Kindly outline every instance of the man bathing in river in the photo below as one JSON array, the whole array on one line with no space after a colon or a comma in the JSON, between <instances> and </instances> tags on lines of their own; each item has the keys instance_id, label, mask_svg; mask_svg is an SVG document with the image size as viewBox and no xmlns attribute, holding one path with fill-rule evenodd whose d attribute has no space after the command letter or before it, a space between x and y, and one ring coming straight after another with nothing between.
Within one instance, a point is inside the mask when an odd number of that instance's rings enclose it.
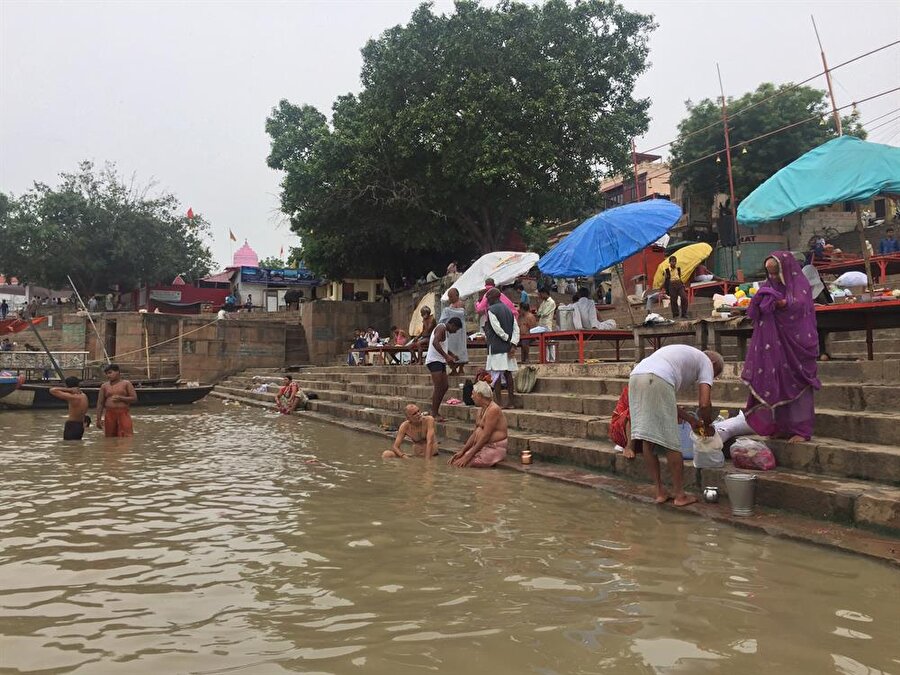
<instances>
[{"instance_id":1,"label":"man bathing in river","mask_svg":"<svg viewBox=\"0 0 900 675\"><path fill-rule=\"evenodd\" d=\"M656 502L662 504L670 498L661 481L659 455L664 454L672 477L674 505L685 506L697 501L696 497L685 494L683 483L683 459L680 450L679 418L688 421L696 428L712 430L712 412L711 387L714 379L723 373L724 363L721 355L713 351L702 352L688 345L669 345L659 349L636 365L632 371L628 386L629 409L631 416L631 437L636 451L642 450L650 475L656 485ZM677 408L676 395L679 390L694 385L698 387L700 421L689 419Z\"/></svg>"},{"instance_id":2,"label":"man bathing in river","mask_svg":"<svg viewBox=\"0 0 900 675\"><path fill-rule=\"evenodd\" d=\"M65 378L65 387L51 387L49 393L55 397L67 402L68 408L68 414L63 433L63 440L82 440L85 429L91 422L90 417L86 414L89 407L88 397L81 391L79 378L72 376Z\"/></svg>"},{"instance_id":3,"label":"man bathing in river","mask_svg":"<svg viewBox=\"0 0 900 675\"><path fill-rule=\"evenodd\" d=\"M106 437L124 437L133 435L133 425L129 410L131 405L137 401L137 395L131 381L122 379L119 366L115 364L109 364L103 369L108 381L100 386L97 405L97 424L99 428L104 430Z\"/></svg>"},{"instance_id":4,"label":"man bathing in river","mask_svg":"<svg viewBox=\"0 0 900 675\"><path fill-rule=\"evenodd\" d=\"M493 399L493 392L488 382L478 381L473 386L473 398L479 409L476 414L476 427L464 446L448 462L455 467L487 468L492 467L504 459L507 453L508 433L507 421L501 408Z\"/></svg>"},{"instance_id":5,"label":"man bathing in river","mask_svg":"<svg viewBox=\"0 0 900 675\"><path fill-rule=\"evenodd\" d=\"M410 456L402 451L402 445L405 439L412 442L414 455L429 458L437 454L437 448L435 428L435 421L433 417L425 416L416 404L408 404L405 410L406 420L400 425L395 440L391 449L386 451L381 455L385 459L399 458L405 459Z\"/></svg>"}]
</instances>

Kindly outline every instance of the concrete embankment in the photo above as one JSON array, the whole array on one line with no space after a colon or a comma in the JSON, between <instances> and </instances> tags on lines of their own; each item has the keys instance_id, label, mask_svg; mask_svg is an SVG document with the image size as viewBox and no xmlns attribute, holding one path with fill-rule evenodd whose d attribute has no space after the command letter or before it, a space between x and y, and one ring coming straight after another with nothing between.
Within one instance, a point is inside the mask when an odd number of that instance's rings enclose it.
<instances>
[{"instance_id":1,"label":"concrete embankment","mask_svg":"<svg viewBox=\"0 0 900 675\"><path fill-rule=\"evenodd\" d=\"M688 506L689 512L782 536L865 554L900 565L900 452L894 439L900 417L895 406L900 397L900 361L836 362L823 364L821 374L825 384L817 399L817 437L807 443L768 442L779 462L778 470L758 474L756 517L733 519L728 508L724 475L734 468L699 470L685 463L687 489L697 493L701 486L717 485L726 497L721 504ZM510 467L611 492L634 499L649 500L652 494L641 458L627 462L607 439L609 416L628 377L630 363L586 365L560 364L541 366L535 391L522 397L523 409L506 412L510 425L510 455L504 464ZM307 415L366 431L385 433L383 428L396 428L403 419L402 407L411 401L427 408L431 392L429 375L421 368L372 366L307 368L293 374L302 387L318 394ZM280 374L272 370L253 370L229 378L216 387L216 396L250 404L271 405L275 394L251 391L261 384L277 384ZM475 412L472 407L443 405L442 414L449 420L438 429L442 450L456 449L471 431ZM735 412L745 404L745 389L738 379L739 367L730 363L723 378L714 388L715 406ZM517 454L530 449L537 461L525 470L519 465ZM458 397L462 378L452 378L449 397Z\"/></svg>"}]
</instances>

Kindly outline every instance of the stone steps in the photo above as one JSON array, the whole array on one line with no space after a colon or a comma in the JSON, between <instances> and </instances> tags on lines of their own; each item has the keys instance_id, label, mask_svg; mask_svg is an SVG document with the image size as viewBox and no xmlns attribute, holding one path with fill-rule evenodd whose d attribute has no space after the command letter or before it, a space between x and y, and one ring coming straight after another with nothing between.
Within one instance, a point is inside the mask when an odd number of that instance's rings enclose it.
<instances>
[{"instance_id":1,"label":"stone steps","mask_svg":"<svg viewBox=\"0 0 900 675\"><path fill-rule=\"evenodd\" d=\"M887 444L891 442L895 428L900 424L900 415L894 410L897 390L887 387L858 387L855 397L852 388L838 386L833 389L825 387L826 394L817 400L815 432L817 436L838 439L855 443ZM522 410L509 413L521 416L551 414L562 424L566 423L582 427L585 416L588 422L597 417L609 418L627 379L617 378L601 381L585 378L549 378L554 388L573 387L575 391L544 393L542 380L535 392L521 396ZM381 381L371 382L363 374L353 374L351 380L343 383L354 397L353 402L362 405L377 405L378 399L395 396L398 390L403 390L405 399L420 401L430 406L432 386L426 375L401 375L372 377ZM727 409L732 416L746 404L746 388L738 382L717 382L714 388L714 404L717 409ZM329 390L342 391L341 382L300 374L295 380L304 389L319 391L322 385ZM461 398L460 385L463 378L454 378L447 398ZM851 392L846 399L851 408L828 408L829 402L840 405L847 389ZM539 419L534 422L541 431L547 431L545 421ZM550 432L582 437L587 434L574 434L554 429ZM690 398L682 398L686 405L697 405ZM262 380L242 381L245 387ZM561 411L566 417L558 417ZM873 407L864 407L869 402Z\"/></svg>"},{"instance_id":2,"label":"stone steps","mask_svg":"<svg viewBox=\"0 0 900 675\"><path fill-rule=\"evenodd\" d=\"M775 454L779 466L815 473L900 485L900 450L895 446L816 437L809 442L791 444L775 440L765 441ZM607 442L609 417L617 397L571 397L529 394L522 397L525 409L506 412L511 427L526 433L565 437ZM322 401L401 413L407 403L414 402L427 410L430 405L431 386L403 386L404 396L397 396L398 387L389 385L358 385L346 390L341 383L298 379L298 383L307 391L315 391ZM253 394L239 381L230 380L219 385L217 390L234 395L242 395L273 401L273 394ZM440 411L445 417L470 424L474 421L474 409L464 406L449 406L445 404ZM843 419L843 414L823 413L823 417ZM585 406L595 406L594 412L585 412Z\"/></svg>"},{"instance_id":3,"label":"stone steps","mask_svg":"<svg viewBox=\"0 0 900 675\"><path fill-rule=\"evenodd\" d=\"M815 518L896 532L900 532L900 488L849 479L805 474L781 468L777 471L758 474L757 504L763 507L786 510ZM646 473L641 457L629 462L613 449L608 441L546 434L518 425L519 420L510 419L509 446L512 456L529 448L538 461L561 462L613 474L626 479L646 482ZM407 400L396 397L381 400L385 407L362 406L352 401L354 394L347 394L343 400L330 400L335 391L329 391L327 396L310 402L310 410L346 421L356 421L396 428L404 419L401 408ZM474 410L463 407L445 406L442 410L449 422L439 425L440 444L446 449L457 447L471 432ZM685 462L684 473L686 486L696 492L700 485L718 485L725 494L724 475L734 469L729 465L720 470L698 470L689 462ZM230 387L225 383L213 392L214 396L252 405L272 405L275 394L255 394Z\"/></svg>"}]
</instances>

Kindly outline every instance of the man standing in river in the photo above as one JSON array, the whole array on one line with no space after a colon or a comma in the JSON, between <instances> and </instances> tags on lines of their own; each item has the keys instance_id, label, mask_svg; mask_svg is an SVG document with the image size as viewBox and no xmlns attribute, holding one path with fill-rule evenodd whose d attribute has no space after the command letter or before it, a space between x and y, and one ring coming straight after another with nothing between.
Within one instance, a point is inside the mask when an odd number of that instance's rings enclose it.
<instances>
[{"instance_id":1,"label":"man standing in river","mask_svg":"<svg viewBox=\"0 0 900 675\"><path fill-rule=\"evenodd\" d=\"M100 387L97 406L97 424L99 428L104 430L106 437L124 437L133 435L133 425L129 410L131 405L137 401L137 395L131 382L121 378L119 365L109 364L103 369L108 381Z\"/></svg>"},{"instance_id":2,"label":"man standing in river","mask_svg":"<svg viewBox=\"0 0 900 675\"><path fill-rule=\"evenodd\" d=\"M67 402L68 408L68 416L64 426L63 440L82 440L85 428L90 425L90 417L86 415L89 405L88 398L80 389L80 381L78 377L71 376L65 379L65 387L51 387L49 393L55 397Z\"/></svg>"}]
</instances>

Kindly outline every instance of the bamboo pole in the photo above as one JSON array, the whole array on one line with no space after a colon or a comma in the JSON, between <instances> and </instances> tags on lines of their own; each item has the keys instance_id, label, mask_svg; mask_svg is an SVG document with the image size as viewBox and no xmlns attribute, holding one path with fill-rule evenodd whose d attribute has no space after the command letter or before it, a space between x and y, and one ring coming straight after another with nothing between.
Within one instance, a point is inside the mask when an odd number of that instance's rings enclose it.
<instances>
[{"instance_id":1,"label":"bamboo pole","mask_svg":"<svg viewBox=\"0 0 900 675\"><path fill-rule=\"evenodd\" d=\"M623 292L624 299L629 313L632 325L636 325L636 322L632 307L628 298L628 294L626 289L622 272L620 264L615 265L616 270Z\"/></svg>"},{"instance_id":2,"label":"bamboo pole","mask_svg":"<svg viewBox=\"0 0 900 675\"><path fill-rule=\"evenodd\" d=\"M720 87L722 107L722 114L724 126L724 134L727 164L727 171L730 195L732 225L734 233L736 252L736 256L738 260L737 280L742 283L744 279L741 258L740 236L737 222L736 213L737 207L734 188L730 140L728 123L727 105L719 65L717 62L717 70Z\"/></svg>"},{"instance_id":3,"label":"bamboo pole","mask_svg":"<svg viewBox=\"0 0 900 675\"><path fill-rule=\"evenodd\" d=\"M61 368L40 334L32 319L27 319L40 344L49 358L53 367L61 382L65 382L65 376Z\"/></svg>"},{"instance_id":4,"label":"bamboo pole","mask_svg":"<svg viewBox=\"0 0 900 675\"><path fill-rule=\"evenodd\" d=\"M72 276L67 275L70 284L78 300L86 314L97 338L98 344L102 351L107 364L112 363L106 349L104 343L94 322L90 312L84 302L71 277Z\"/></svg>"},{"instance_id":5,"label":"bamboo pole","mask_svg":"<svg viewBox=\"0 0 900 675\"><path fill-rule=\"evenodd\" d=\"M150 356L150 352L149 333L146 324L146 319L143 322L143 328L145 344L146 371L148 379L151 377Z\"/></svg>"},{"instance_id":6,"label":"bamboo pole","mask_svg":"<svg viewBox=\"0 0 900 675\"><path fill-rule=\"evenodd\" d=\"M820 50L821 59L823 64L829 96L831 101L836 130L839 136L842 136L842 125L836 104L832 83L830 71L822 44L813 15L810 16L813 24L815 33Z\"/></svg>"},{"instance_id":7,"label":"bamboo pole","mask_svg":"<svg viewBox=\"0 0 900 675\"><path fill-rule=\"evenodd\" d=\"M858 201L855 206L857 225L862 253L864 259L867 278L868 291L871 293L874 287L870 258L864 230L864 224L862 218L860 203Z\"/></svg>"}]
</instances>

